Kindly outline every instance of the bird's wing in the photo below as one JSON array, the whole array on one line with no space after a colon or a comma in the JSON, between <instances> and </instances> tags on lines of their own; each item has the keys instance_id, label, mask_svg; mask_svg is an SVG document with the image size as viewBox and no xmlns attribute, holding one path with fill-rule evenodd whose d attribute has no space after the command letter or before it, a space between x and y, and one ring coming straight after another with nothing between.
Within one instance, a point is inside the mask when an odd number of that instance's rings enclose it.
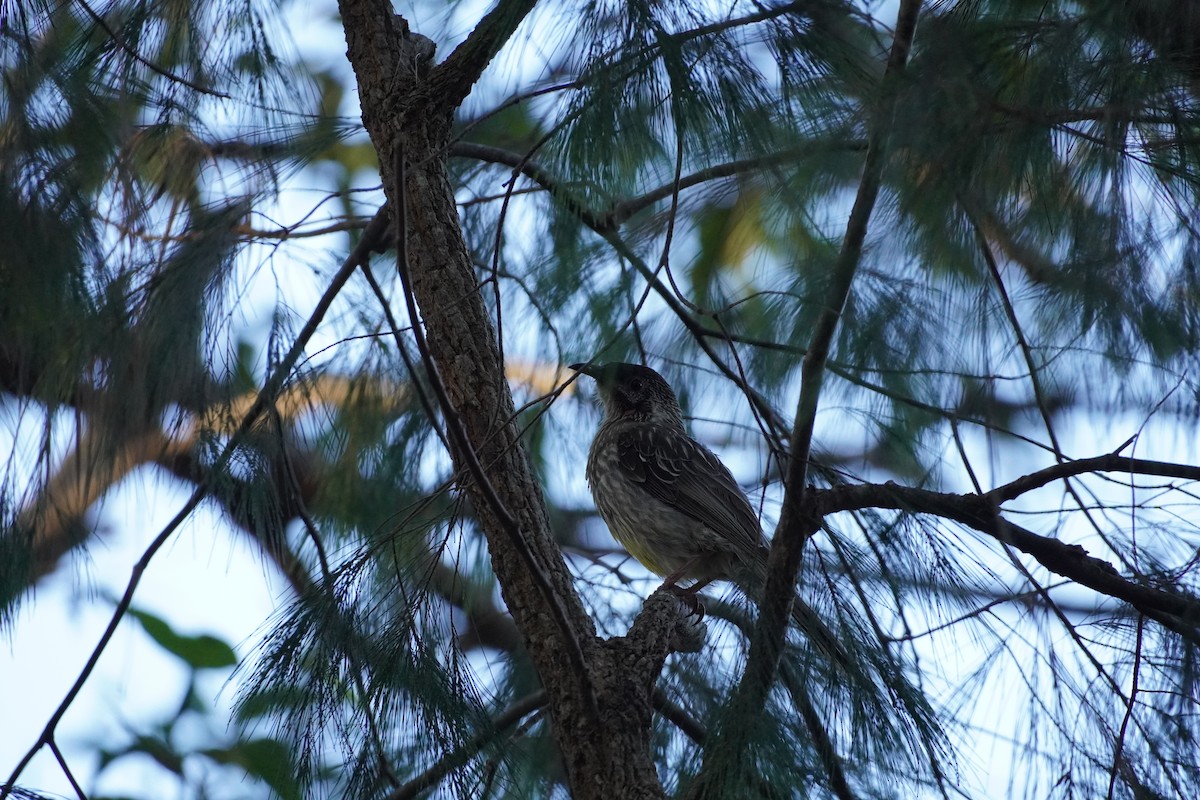
<instances>
[{"instance_id":1,"label":"bird's wing","mask_svg":"<svg viewBox=\"0 0 1200 800\"><path fill-rule=\"evenodd\" d=\"M729 471L713 453L681 432L665 431L659 426L638 425L621 432L617 439L618 465L628 478L657 499L724 535L749 558L765 545L757 517L744 494Z\"/></svg>"}]
</instances>

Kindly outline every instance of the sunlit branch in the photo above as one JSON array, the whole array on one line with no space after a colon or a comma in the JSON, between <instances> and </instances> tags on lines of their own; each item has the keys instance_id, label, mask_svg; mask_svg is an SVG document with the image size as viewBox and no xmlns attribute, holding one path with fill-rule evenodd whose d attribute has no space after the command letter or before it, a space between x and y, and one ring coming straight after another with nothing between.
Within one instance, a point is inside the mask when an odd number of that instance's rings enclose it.
<instances>
[{"instance_id":1,"label":"sunlit branch","mask_svg":"<svg viewBox=\"0 0 1200 800\"><path fill-rule=\"evenodd\" d=\"M30 584L54 570L60 558L92 534L86 527L86 515L95 502L140 464L155 463L180 477L199 483L210 479L211 471L199 469L193 453L203 431L227 437L235 431L239 420L247 416L257 401L257 394L250 392L211 406L184 425L168 431L151 430L123 443L111 452L102 430L84 432L76 445L37 494L26 503L17 517L17 528L32 531L32 568L28 577ZM274 398L273 407L284 419L291 419L320 405L341 407L354 392L362 391L343 377L326 374L309 381L291 384ZM376 214L356 252L365 253L376 248L391 211L384 207ZM392 385L381 379L366 388L387 405L397 405L409 387ZM286 577L300 593L293 556L271 553ZM412 383L420 397L421 387Z\"/></svg>"},{"instance_id":2,"label":"sunlit branch","mask_svg":"<svg viewBox=\"0 0 1200 800\"><path fill-rule=\"evenodd\" d=\"M75 447L63 460L49 479L19 512L16 527L33 532L31 547L33 559L28 579L31 584L53 571L61 557L90 537L85 516L95 503L115 485L141 464L156 463L177 474L184 471L189 479L200 483L207 479L208 471L200 474L181 466L194 461L194 453L202 434L230 435L238 428L238 422L255 406L256 393L246 393L226 402L210 406L195 420L170 431L152 430L127 439L115 446L107 442L108 432L99 428L89 429L81 434ZM332 375L322 375L313 380L290 385L275 398L273 406L282 417L291 419L320 405L342 406L355 390L347 379ZM402 399L405 387L380 383L371 388L382 402L393 405Z\"/></svg>"},{"instance_id":3,"label":"sunlit branch","mask_svg":"<svg viewBox=\"0 0 1200 800\"><path fill-rule=\"evenodd\" d=\"M971 222L985 237L984 241L993 240L1005 256L1022 267L1029 280L1038 283L1043 283L1052 277L1055 271L1054 265L1040 253L1018 241L1015 235L999 220L994 212L984 209L983 204L964 190L957 194L958 204L962 206ZM937 169L937 165L931 165L932 169Z\"/></svg>"},{"instance_id":4,"label":"sunlit branch","mask_svg":"<svg viewBox=\"0 0 1200 800\"><path fill-rule=\"evenodd\" d=\"M88 538L86 514L102 495L141 464L157 459L177 456L193 445L195 441L173 439L156 430L130 437L117 448L109 444L105 433L90 429L79 433L76 446L63 460L50 478L21 510L16 519L16 529L31 532L30 549L32 558L28 579L30 585L52 571L61 557Z\"/></svg>"}]
</instances>

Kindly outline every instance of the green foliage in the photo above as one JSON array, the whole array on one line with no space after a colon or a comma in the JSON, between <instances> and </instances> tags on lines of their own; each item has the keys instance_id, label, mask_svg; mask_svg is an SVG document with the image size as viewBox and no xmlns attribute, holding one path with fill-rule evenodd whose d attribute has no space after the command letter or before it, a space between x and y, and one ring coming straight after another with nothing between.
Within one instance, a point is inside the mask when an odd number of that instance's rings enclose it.
<instances>
[{"instance_id":1,"label":"green foliage","mask_svg":"<svg viewBox=\"0 0 1200 800\"><path fill-rule=\"evenodd\" d=\"M293 800L303 797L303 788L297 780L290 745L280 740L243 734L232 736L217 730L225 724L212 707L211 699L201 693L197 681L202 671L227 671L238 663L237 655L228 643L212 635L182 635L159 616L139 608L129 608L128 615L138 622L159 648L181 660L187 668L189 675L182 701L172 715L164 717L147 729L127 729L127 738L115 745L109 740L95 743L97 779L125 762L147 759L157 768L173 775L181 785L190 787L201 797L206 793L205 785L213 780L213 774L223 769L236 775L249 785L269 789L272 797ZM194 744L198 727L206 732L205 743L199 747Z\"/></svg>"},{"instance_id":2,"label":"green foliage","mask_svg":"<svg viewBox=\"0 0 1200 800\"><path fill-rule=\"evenodd\" d=\"M181 659L193 670L209 669L231 667L239 663L236 654L230 646L218 638L208 635L199 635L191 636L178 633L164 620L148 612L131 607L128 611L129 616L138 621L149 636L163 649Z\"/></svg>"},{"instance_id":3,"label":"green foliage","mask_svg":"<svg viewBox=\"0 0 1200 800\"><path fill-rule=\"evenodd\" d=\"M303 797L300 786L289 769L291 757L290 747L285 743L276 739L261 738L245 741L229 747L204 750L202 754L216 763L237 766L244 770L247 775L260 779L267 783L275 795L283 800L292 800Z\"/></svg>"},{"instance_id":4,"label":"green foliage","mask_svg":"<svg viewBox=\"0 0 1200 800\"><path fill-rule=\"evenodd\" d=\"M596 415L559 365L587 359L646 361L669 376L699 437L720 450L772 524L802 363L828 302L872 131L886 131L881 194L838 326L821 398L813 479L822 486L889 481L946 492L985 490L1023 472L1100 453L1139 433L1137 456L1186 459L1198 414L1200 139L1196 134L1200 63L1186 0L934 3L923 9L907 68L883 80L893 7L850 3L545 2L507 45L460 112L447 161L464 233L520 408L517 417L577 586L603 635L621 635L654 581L614 549L584 495L581 467ZM372 257L372 283L357 274L341 292L274 406L241 436L228 469L212 468L380 201L376 149L360 128L353 75L318 52L296 54L282 28L300 12L287 4L117 1L106 5L27 3L0 26L0 422L9 448L0 471L0 624L11 625L31 585L98 533L91 512L140 465L204 488L227 524L287 580L291 595L239 674L231 733L183 742L179 722L213 718L192 679L236 663L228 643L182 633L136 604L127 613L193 676L178 710L116 745L95 743L100 771L145 756L201 797L188 769L197 762L253 780L243 794L382 797L424 779L437 797L563 797L565 781L545 709L495 722L540 688L490 567L488 546L445 447L447 425L413 345L392 252ZM1190 797L1198 794L1195 647L1116 603L1069 587L1015 551L950 523L895 510L838 515L807 545L800 585L853 650L860 673L834 675L794 639L750 747L764 796L809 797L832 792L829 765L800 709L814 705L857 797ZM1055 485L1004 509L1038 532L1085 547L1140 585L1197 591L1194 486L1107 476ZM712 642L700 655L672 655L658 686L709 731L718 730L749 647L747 612L718 593L707 601ZM700 769L702 746L659 713L651 746L665 787L682 792ZM418 4L409 24L444 44L461 40L466 5ZM996 742L1007 771L987 784L978 763ZM312 24L343 49L331 6ZM453 155L458 142L497 148L491 160Z\"/></svg>"}]
</instances>

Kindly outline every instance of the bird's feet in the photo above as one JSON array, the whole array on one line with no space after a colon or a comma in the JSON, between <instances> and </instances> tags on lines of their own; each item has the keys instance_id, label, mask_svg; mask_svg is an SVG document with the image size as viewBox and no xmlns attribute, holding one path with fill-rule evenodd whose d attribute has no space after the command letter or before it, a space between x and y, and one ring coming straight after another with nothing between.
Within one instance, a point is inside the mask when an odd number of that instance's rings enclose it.
<instances>
[{"instance_id":1,"label":"bird's feet","mask_svg":"<svg viewBox=\"0 0 1200 800\"><path fill-rule=\"evenodd\" d=\"M697 617L697 621L703 620L705 613L705 609L698 595L698 587L683 588L673 583L668 583L664 586L683 603L689 609L689 615Z\"/></svg>"}]
</instances>

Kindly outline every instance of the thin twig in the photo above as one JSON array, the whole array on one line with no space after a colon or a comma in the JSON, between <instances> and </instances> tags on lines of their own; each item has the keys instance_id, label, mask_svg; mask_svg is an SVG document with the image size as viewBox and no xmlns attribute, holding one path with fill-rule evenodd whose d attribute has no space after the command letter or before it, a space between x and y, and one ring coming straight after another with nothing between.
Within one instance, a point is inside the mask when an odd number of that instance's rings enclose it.
<instances>
[{"instance_id":1,"label":"thin twig","mask_svg":"<svg viewBox=\"0 0 1200 800\"><path fill-rule=\"evenodd\" d=\"M896 93L891 84L906 65L921 6L921 0L902 0L892 44L880 86L880 95L868 125L870 129L863 173L842 241L842 247L835 265L826 306L818 320L801 368L801 388L792 432L784 483L784 500L780 520L771 548L766 581L745 672L730 703L728 726L707 750L701 770L690 796L701 797L712 783L737 772L736 766L745 758L743 744L765 701L776 672L785 639L785 628L795 593L795 583L805 542L819 527L821 520L807 504L806 487L813 432L829 352L860 261L870 219L880 190L888 135Z\"/></svg>"},{"instance_id":2,"label":"thin twig","mask_svg":"<svg viewBox=\"0 0 1200 800\"><path fill-rule=\"evenodd\" d=\"M411 384L433 430L448 452L450 448L447 436L438 423L435 405L418 378L416 367L399 333L405 328L400 328L391 309L390 305L368 263L364 261L361 267L363 274L380 305L385 318L389 325L399 354L410 377ZM415 321L410 321L410 325L416 325Z\"/></svg>"},{"instance_id":3,"label":"thin twig","mask_svg":"<svg viewBox=\"0 0 1200 800\"><path fill-rule=\"evenodd\" d=\"M802 720L829 780L829 786L838 800L856 800L856 796L850 788L842 761L818 710L814 704L805 683L792 674L788 668L789 692L800 713Z\"/></svg>"},{"instance_id":4,"label":"thin twig","mask_svg":"<svg viewBox=\"0 0 1200 800\"><path fill-rule=\"evenodd\" d=\"M866 150L866 142L853 141L817 141L771 153L714 165L667 182L638 196L619 201L603 212L585 208L579 201L569 196L567 189L547 170L531 160L529 155L522 155L501 148L469 142L459 141L449 145L449 155L508 166L533 181L558 199L583 223L598 232L613 231L638 213L661 201L671 197L678 192L707 182L834 151L852 152Z\"/></svg>"},{"instance_id":5,"label":"thin twig","mask_svg":"<svg viewBox=\"0 0 1200 800\"><path fill-rule=\"evenodd\" d=\"M1057 436L1041 379L1041 371L1035 363L1032 347L1025 335L1014 305L1005 286L998 264L982 229L976 221L969 215L980 249L1025 363L1034 398L1052 447L1056 460L1061 463L1068 460ZM1064 479L1064 488L1099 537L1116 555L1127 569L1134 570L1136 565L1127 558L1122 549L1116 546L1102 527L1094 518L1071 481Z\"/></svg>"},{"instance_id":6,"label":"thin twig","mask_svg":"<svg viewBox=\"0 0 1200 800\"><path fill-rule=\"evenodd\" d=\"M809 503L814 507L813 512L823 517L835 512L868 508L892 509L943 517L986 534L1031 556L1050 571L1100 593L1129 603L1147 615L1193 641L1200 640L1196 626L1200 618L1200 600L1181 592L1169 592L1144 583L1136 583L1120 575L1108 562L1090 555L1084 548L1032 532L1003 518L987 496L949 494L889 483L859 485L810 490Z\"/></svg>"},{"instance_id":7,"label":"thin twig","mask_svg":"<svg viewBox=\"0 0 1200 800\"><path fill-rule=\"evenodd\" d=\"M1143 656L1142 652L1144 628L1144 618L1139 618L1137 624L1133 666L1130 692L1115 746L1107 795L1107 800L1113 800L1116 781L1122 759L1128 725L1133 715L1139 689L1140 670Z\"/></svg>"},{"instance_id":8,"label":"thin twig","mask_svg":"<svg viewBox=\"0 0 1200 800\"><path fill-rule=\"evenodd\" d=\"M152 559L178 528L209 494L217 476L224 470L258 419L279 394L309 341L340 291L368 252L380 229L378 213L359 243L343 263L290 348L266 382L208 472L208 477L197 485L192 494L177 513L150 543L133 567L131 576L110 620L80 673L48 721L38 739L20 760L7 781L0 789L0 800L5 800L15 787L17 780L37 752L52 741L57 726L91 674L128 609L145 570Z\"/></svg>"},{"instance_id":9,"label":"thin twig","mask_svg":"<svg viewBox=\"0 0 1200 800\"><path fill-rule=\"evenodd\" d=\"M320 532L308 509L303 497L294 464L289 453L281 416L272 406L271 415L276 431L285 477L293 494L296 514L302 522L306 532L316 551L322 575L322 582L331 610L337 611L338 606L332 569ZM376 750L384 777L394 787L401 784L388 756L378 722L370 706L370 697L362 676L364 669L359 662L354 640L345 647L344 652L372 742Z\"/></svg>"},{"instance_id":10,"label":"thin twig","mask_svg":"<svg viewBox=\"0 0 1200 800\"><path fill-rule=\"evenodd\" d=\"M66 761L65 757L61 751L55 739L51 737L47 744L64 773L80 800L87 800L86 794L73 774Z\"/></svg>"},{"instance_id":11,"label":"thin twig","mask_svg":"<svg viewBox=\"0 0 1200 800\"><path fill-rule=\"evenodd\" d=\"M513 726L527 715L544 707L548 702L548 693L543 688L519 699L491 720L490 728L475 735L463 745L440 759L426 770L386 795L384 800L408 800L435 786L455 769L465 764L488 744L498 734Z\"/></svg>"},{"instance_id":12,"label":"thin twig","mask_svg":"<svg viewBox=\"0 0 1200 800\"><path fill-rule=\"evenodd\" d=\"M86 0L76 0L86 13L109 37L118 47L147 68L160 75L194 90L200 93L225 99L230 99L230 95L213 89L202 86L190 80L177 75L142 56L135 50L116 32L112 29L100 14L93 10Z\"/></svg>"},{"instance_id":13,"label":"thin twig","mask_svg":"<svg viewBox=\"0 0 1200 800\"><path fill-rule=\"evenodd\" d=\"M995 504L1006 502L1058 480L1092 472L1117 472L1140 475L1177 478L1196 481L1200 481L1200 467L1182 464L1141 459L1111 453L1088 458L1063 461L1053 466L1024 475L1004 485L997 487L986 493L986 497Z\"/></svg>"}]
</instances>

